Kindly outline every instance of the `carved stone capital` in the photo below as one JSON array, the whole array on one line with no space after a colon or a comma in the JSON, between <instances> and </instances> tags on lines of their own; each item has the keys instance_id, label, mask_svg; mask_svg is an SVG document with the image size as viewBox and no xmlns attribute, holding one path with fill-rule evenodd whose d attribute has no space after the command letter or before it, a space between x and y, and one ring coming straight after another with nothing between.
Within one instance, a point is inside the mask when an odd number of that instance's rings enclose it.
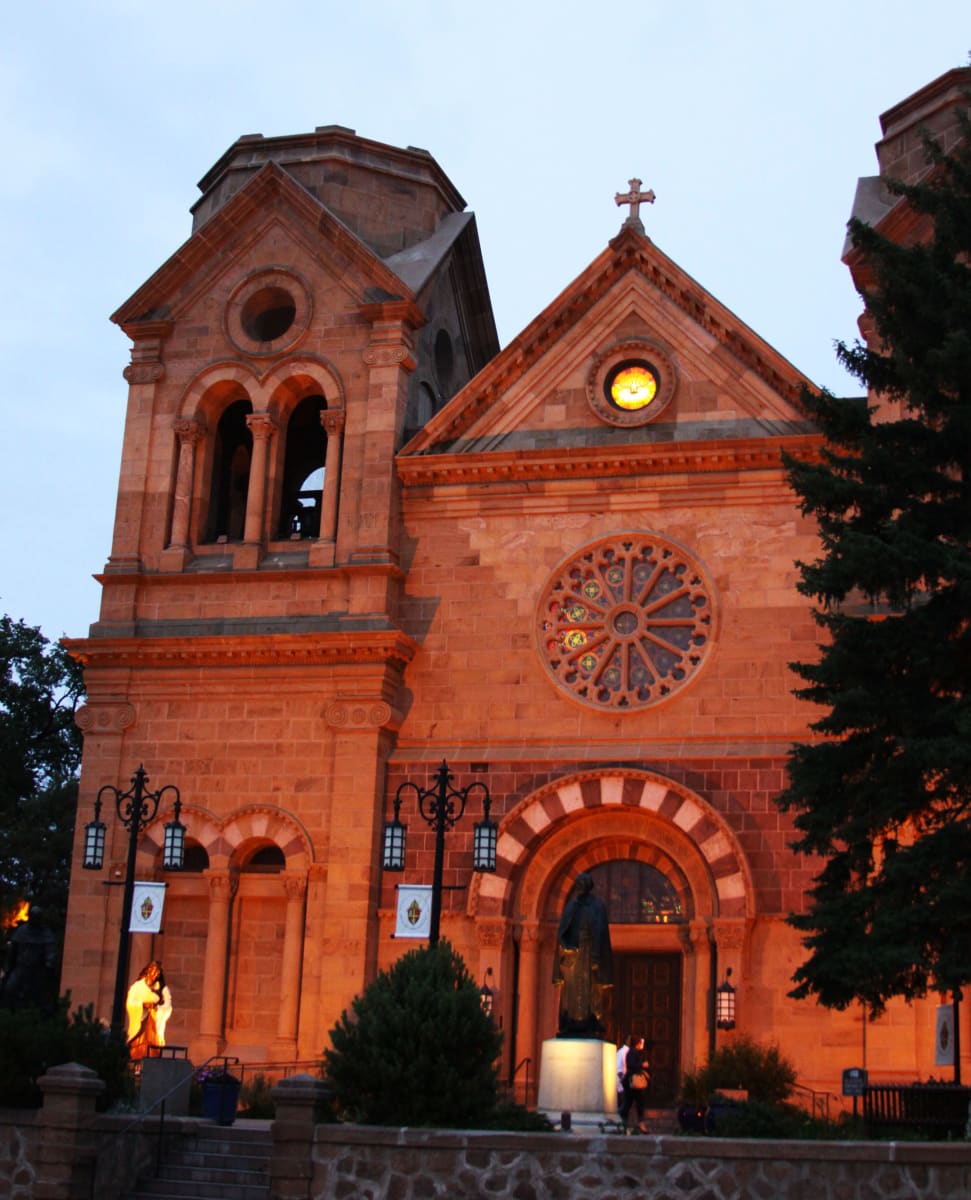
<instances>
[{"instance_id":1,"label":"carved stone capital","mask_svg":"<svg viewBox=\"0 0 971 1200\"><path fill-rule=\"evenodd\" d=\"M342 433L345 426L346 412L342 409L335 410L322 410L320 414L320 420L321 424L328 436L334 436Z\"/></svg>"},{"instance_id":2,"label":"carved stone capital","mask_svg":"<svg viewBox=\"0 0 971 1200\"><path fill-rule=\"evenodd\" d=\"M475 927L477 940L480 950L489 949L501 951L509 929L507 921L489 920L478 920Z\"/></svg>"},{"instance_id":3,"label":"carved stone capital","mask_svg":"<svg viewBox=\"0 0 971 1200\"><path fill-rule=\"evenodd\" d=\"M288 902L292 903L301 900L305 894L307 889L307 875L285 874L282 877L282 883Z\"/></svg>"},{"instance_id":4,"label":"carved stone capital","mask_svg":"<svg viewBox=\"0 0 971 1200\"><path fill-rule=\"evenodd\" d=\"M203 873L209 888L210 900L214 902L220 901L228 903L234 893L233 881L227 871L211 872L207 871Z\"/></svg>"},{"instance_id":5,"label":"carved stone capital","mask_svg":"<svg viewBox=\"0 0 971 1200\"><path fill-rule=\"evenodd\" d=\"M720 951L739 951L743 948L746 930L745 920L715 920L713 929L716 945Z\"/></svg>"},{"instance_id":6,"label":"carved stone capital","mask_svg":"<svg viewBox=\"0 0 971 1200\"><path fill-rule=\"evenodd\" d=\"M271 438L276 430L276 423L269 413L253 413L245 416L246 424L255 439L263 440Z\"/></svg>"},{"instance_id":7,"label":"carved stone capital","mask_svg":"<svg viewBox=\"0 0 971 1200\"><path fill-rule=\"evenodd\" d=\"M189 418L178 418L173 423L173 429L180 442L194 444L203 437L203 430L196 420Z\"/></svg>"},{"instance_id":8,"label":"carved stone capital","mask_svg":"<svg viewBox=\"0 0 971 1200\"><path fill-rule=\"evenodd\" d=\"M370 366L389 366L402 365L408 370L413 370L417 364L407 347L400 346L376 346L370 347L364 351L363 356L364 362Z\"/></svg>"},{"instance_id":9,"label":"carved stone capital","mask_svg":"<svg viewBox=\"0 0 971 1200\"><path fill-rule=\"evenodd\" d=\"M336 729L351 731L368 731L390 725L395 715L390 705L383 701L348 698L334 701L327 705L323 714L328 725Z\"/></svg>"},{"instance_id":10,"label":"carved stone capital","mask_svg":"<svg viewBox=\"0 0 971 1200\"><path fill-rule=\"evenodd\" d=\"M140 362L130 364L123 369L123 376L130 385L142 385L155 383L161 381L165 375L165 368L161 362L149 363Z\"/></svg>"},{"instance_id":11,"label":"carved stone capital","mask_svg":"<svg viewBox=\"0 0 971 1200\"><path fill-rule=\"evenodd\" d=\"M94 701L84 705L75 713L75 723L85 734L98 733L121 733L135 722L136 708L127 701Z\"/></svg>"}]
</instances>

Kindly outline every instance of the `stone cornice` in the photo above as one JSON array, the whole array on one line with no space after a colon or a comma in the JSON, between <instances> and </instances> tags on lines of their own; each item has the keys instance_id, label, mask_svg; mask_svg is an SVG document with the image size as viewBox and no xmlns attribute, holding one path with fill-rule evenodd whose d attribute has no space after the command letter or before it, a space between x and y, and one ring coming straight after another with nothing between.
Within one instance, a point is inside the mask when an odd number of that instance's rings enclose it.
<instances>
[{"instance_id":1,"label":"stone cornice","mask_svg":"<svg viewBox=\"0 0 971 1200\"><path fill-rule=\"evenodd\" d=\"M355 632L327 634L173 638L112 637L62 640L66 650L87 668L99 668L133 666L158 668L196 666L237 668L277 666L302 667L350 665L389 665L401 670L410 663L418 646L401 631Z\"/></svg>"},{"instance_id":2,"label":"stone cornice","mask_svg":"<svg viewBox=\"0 0 971 1200\"><path fill-rule=\"evenodd\" d=\"M668 443L654 445L555 449L540 451L490 452L398 457L398 475L407 486L417 487L438 484L501 483L512 481L553 480L615 476L659 476L782 469L783 453L801 461L818 461L822 441L818 435L798 435L768 439L742 439L728 442Z\"/></svg>"}]
</instances>

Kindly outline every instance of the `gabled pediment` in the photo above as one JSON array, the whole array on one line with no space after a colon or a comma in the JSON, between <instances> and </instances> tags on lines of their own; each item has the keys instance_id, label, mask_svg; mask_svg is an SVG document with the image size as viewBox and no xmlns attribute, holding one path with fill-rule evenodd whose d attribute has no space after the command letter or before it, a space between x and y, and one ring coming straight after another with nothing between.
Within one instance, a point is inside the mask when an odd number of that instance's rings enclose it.
<instances>
[{"instance_id":1,"label":"gabled pediment","mask_svg":"<svg viewBox=\"0 0 971 1200\"><path fill-rule=\"evenodd\" d=\"M127 329L142 322L175 319L212 286L213 279L268 234L274 226L283 226L292 240L301 244L312 259L331 258L344 276L353 279L361 302L374 298L412 300L413 294L408 285L347 227L282 168L271 161L204 224L112 315L112 320Z\"/></svg>"},{"instance_id":2,"label":"gabled pediment","mask_svg":"<svg viewBox=\"0 0 971 1200\"><path fill-rule=\"evenodd\" d=\"M405 446L399 457L400 471L409 478L427 471L431 457L441 464L472 454L498 466L499 457L513 456L525 470L529 461L551 464L568 459L626 463L671 455L697 457L701 447L730 443L739 451L762 459L767 441L777 462L780 442L815 436L799 405L800 389L812 383L636 230L625 228L598 258ZM615 413L605 389L608 372L627 359L649 363L658 380L658 395L637 414Z\"/></svg>"}]
</instances>

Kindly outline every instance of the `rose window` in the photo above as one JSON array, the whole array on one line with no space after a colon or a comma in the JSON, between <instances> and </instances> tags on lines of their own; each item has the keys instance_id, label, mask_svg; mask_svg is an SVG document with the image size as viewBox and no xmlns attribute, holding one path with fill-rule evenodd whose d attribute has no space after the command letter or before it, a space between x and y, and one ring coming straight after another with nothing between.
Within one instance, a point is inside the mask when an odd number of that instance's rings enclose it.
<instances>
[{"instance_id":1,"label":"rose window","mask_svg":"<svg viewBox=\"0 0 971 1200\"><path fill-rule=\"evenodd\" d=\"M589 546L561 566L546 587L539 607L538 630L543 662L556 684L581 702L609 709L630 710L653 704L673 694L697 673L712 646L713 590L701 566L683 547L666 539L645 534L608 538Z\"/></svg>"}]
</instances>

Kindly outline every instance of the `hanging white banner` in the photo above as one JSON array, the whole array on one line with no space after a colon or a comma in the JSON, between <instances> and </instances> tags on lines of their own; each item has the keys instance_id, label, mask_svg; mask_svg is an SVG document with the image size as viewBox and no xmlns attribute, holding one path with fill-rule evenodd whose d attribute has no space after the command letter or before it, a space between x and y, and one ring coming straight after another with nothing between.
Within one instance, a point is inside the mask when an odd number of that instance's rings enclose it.
<instances>
[{"instance_id":1,"label":"hanging white banner","mask_svg":"<svg viewBox=\"0 0 971 1200\"><path fill-rule=\"evenodd\" d=\"M158 933L160 929L164 903L164 895L167 884L154 882L135 882L134 887L131 917L129 932Z\"/></svg>"},{"instance_id":2,"label":"hanging white banner","mask_svg":"<svg viewBox=\"0 0 971 1200\"><path fill-rule=\"evenodd\" d=\"M432 887L428 885L397 885L397 916L394 936L398 938L429 938L430 926L432 899Z\"/></svg>"},{"instance_id":3,"label":"hanging white banner","mask_svg":"<svg viewBox=\"0 0 971 1200\"><path fill-rule=\"evenodd\" d=\"M954 1006L950 1003L937 1006L936 1017L935 1066L954 1066Z\"/></svg>"}]
</instances>

